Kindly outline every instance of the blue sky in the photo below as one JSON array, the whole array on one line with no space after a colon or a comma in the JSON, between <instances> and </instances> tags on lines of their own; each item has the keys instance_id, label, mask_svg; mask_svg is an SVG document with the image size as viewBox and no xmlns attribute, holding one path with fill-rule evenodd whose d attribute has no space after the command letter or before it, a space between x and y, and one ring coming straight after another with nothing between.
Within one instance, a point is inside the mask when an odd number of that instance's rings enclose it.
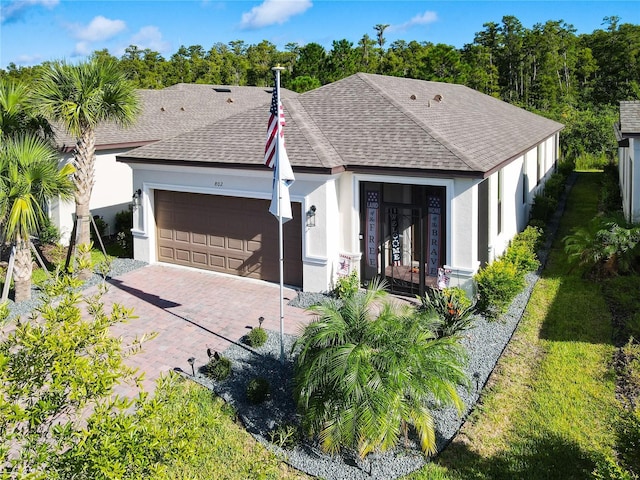
<instances>
[{"instance_id":1,"label":"blue sky","mask_svg":"<svg viewBox=\"0 0 640 480\"><path fill-rule=\"evenodd\" d=\"M387 45L398 39L443 43L460 47L471 42L484 23L491 21L499 22L504 15L514 15L527 27L550 20L563 20L575 26L579 33L590 33L601 26L604 16L619 16L623 23L640 23L640 5L638 1L591 0L581 1L473 1L313 0L230 0L224 1L206 0L89 1L85 0L0 0L0 68L5 68L11 61L17 65L31 65L54 59L80 59L95 50L106 48L114 55L121 56L127 46L133 44L158 51L167 59L182 45L201 45L207 50L217 42L227 43L238 39L252 45L266 39L281 49L289 42L305 43L316 42L330 49L332 41L345 38L355 44L366 33L375 38L374 24L390 24L385 34Z\"/></svg>"}]
</instances>

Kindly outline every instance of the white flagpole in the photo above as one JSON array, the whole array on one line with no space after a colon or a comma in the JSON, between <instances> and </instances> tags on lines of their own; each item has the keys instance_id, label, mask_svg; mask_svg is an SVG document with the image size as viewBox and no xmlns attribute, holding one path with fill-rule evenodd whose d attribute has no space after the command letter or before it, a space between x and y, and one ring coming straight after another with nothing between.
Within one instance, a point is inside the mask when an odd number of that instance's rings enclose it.
<instances>
[{"instance_id":1,"label":"white flagpole","mask_svg":"<svg viewBox=\"0 0 640 480\"><path fill-rule=\"evenodd\" d=\"M278 103L276 141L276 165L275 167L278 171L277 186L278 208L279 247L279 274L280 284L279 288L280 294L280 356L281 363L285 362L284 342L284 260L283 235L282 200L282 183L280 165L280 139L281 131L280 112L279 108L280 104L280 73L285 67L276 66L271 69L275 71L275 85Z\"/></svg>"}]
</instances>

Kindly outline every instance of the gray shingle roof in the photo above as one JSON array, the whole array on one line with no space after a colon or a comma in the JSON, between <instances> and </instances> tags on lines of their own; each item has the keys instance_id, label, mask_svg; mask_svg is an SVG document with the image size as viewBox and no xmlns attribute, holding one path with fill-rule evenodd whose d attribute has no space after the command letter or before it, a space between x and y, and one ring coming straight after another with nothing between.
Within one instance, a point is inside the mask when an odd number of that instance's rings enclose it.
<instances>
[{"instance_id":1,"label":"gray shingle roof","mask_svg":"<svg viewBox=\"0 0 640 480\"><path fill-rule=\"evenodd\" d=\"M138 90L142 111L135 124L125 129L113 124L104 124L97 129L97 145L104 148L111 145L128 144L143 144L169 138L195 129L201 126L223 119L256 106L269 103L271 98L270 89L262 87L204 85L198 84L179 84L160 90ZM58 128L55 142L60 146L75 146L75 140ZM296 93L284 91L291 94Z\"/></svg>"},{"instance_id":2,"label":"gray shingle roof","mask_svg":"<svg viewBox=\"0 0 640 480\"><path fill-rule=\"evenodd\" d=\"M301 95L283 94L286 121L285 134L288 154L293 167L314 167L328 169L337 167L356 168L367 167L457 172L483 174L516 157L560 130L562 125L460 85L360 73ZM184 161L259 166L262 162L268 112L268 106L260 106L175 137L123 154L122 159L145 162Z\"/></svg>"},{"instance_id":3,"label":"gray shingle roof","mask_svg":"<svg viewBox=\"0 0 640 480\"><path fill-rule=\"evenodd\" d=\"M623 134L640 134L640 101L620 101L620 132Z\"/></svg>"}]
</instances>

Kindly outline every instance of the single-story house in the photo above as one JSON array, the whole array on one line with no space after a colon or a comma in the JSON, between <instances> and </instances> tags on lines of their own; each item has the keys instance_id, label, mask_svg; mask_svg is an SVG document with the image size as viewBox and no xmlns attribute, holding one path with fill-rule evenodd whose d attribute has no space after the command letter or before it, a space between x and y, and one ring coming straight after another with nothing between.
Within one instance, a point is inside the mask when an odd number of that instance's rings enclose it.
<instances>
[{"instance_id":1,"label":"single-story house","mask_svg":"<svg viewBox=\"0 0 640 480\"><path fill-rule=\"evenodd\" d=\"M623 212L627 220L634 223L640 223L640 105L640 101L620 101L619 122L614 125L615 134L618 141L618 149L619 181L622 199Z\"/></svg>"},{"instance_id":2,"label":"single-story house","mask_svg":"<svg viewBox=\"0 0 640 480\"><path fill-rule=\"evenodd\" d=\"M180 134L270 101L270 89L255 87L223 86L191 84L178 84L161 90L138 90L142 112L134 125L125 129L112 124L103 124L97 129L95 182L90 205L92 214L103 217L109 229L105 234L113 234L114 218L117 212L128 209L134 194L131 169L127 164L115 162L116 156L135 148ZM49 206L49 218L61 230L63 243L67 243L73 226L74 202L61 202L55 199ZM56 143L62 155L61 163L72 161L75 139L66 134L59 126L54 126Z\"/></svg>"},{"instance_id":3,"label":"single-story house","mask_svg":"<svg viewBox=\"0 0 640 480\"><path fill-rule=\"evenodd\" d=\"M471 290L473 274L484 264L503 253L511 238L526 226L533 198L554 170L559 156L559 133L563 125L460 85L360 73L300 95L288 91L282 97L286 121L284 132L287 151L296 179L290 189L294 219L284 225L285 283L310 291L324 291L334 286L337 277L356 269L364 283L378 276L384 277L393 292L415 295L439 281ZM142 191L134 210L134 258L148 262L164 262L278 282L278 220L268 212L272 189L272 171L263 164L264 146L269 109L269 101L263 105L117 156L117 160L133 169L133 189Z\"/></svg>"}]
</instances>

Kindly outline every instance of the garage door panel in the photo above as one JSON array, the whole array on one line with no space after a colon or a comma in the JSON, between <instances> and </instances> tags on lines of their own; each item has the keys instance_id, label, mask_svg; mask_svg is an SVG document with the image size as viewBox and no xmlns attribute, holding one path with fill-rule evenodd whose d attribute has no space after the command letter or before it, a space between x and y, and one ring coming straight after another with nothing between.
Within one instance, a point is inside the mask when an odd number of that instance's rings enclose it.
<instances>
[{"instance_id":1,"label":"garage door panel","mask_svg":"<svg viewBox=\"0 0 640 480\"><path fill-rule=\"evenodd\" d=\"M190 238L190 232L186 231L182 231L176 230L175 233L175 241L182 242L189 242Z\"/></svg>"},{"instance_id":2,"label":"garage door panel","mask_svg":"<svg viewBox=\"0 0 640 480\"><path fill-rule=\"evenodd\" d=\"M189 250L177 249L175 251L175 258L177 261L189 263L191 259L190 252Z\"/></svg>"},{"instance_id":3,"label":"garage door panel","mask_svg":"<svg viewBox=\"0 0 640 480\"><path fill-rule=\"evenodd\" d=\"M215 255L211 255L210 253L209 258L209 265L214 268L221 269L227 268L226 267L226 258L225 256Z\"/></svg>"},{"instance_id":4,"label":"garage door panel","mask_svg":"<svg viewBox=\"0 0 640 480\"><path fill-rule=\"evenodd\" d=\"M158 229L158 234L160 238L172 240L173 238L173 230L165 229Z\"/></svg>"},{"instance_id":5,"label":"garage door panel","mask_svg":"<svg viewBox=\"0 0 640 480\"><path fill-rule=\"evenodd\" d=\"M177 192L155 191L158 247L158 258L162 261L272 281L279 281L278 244L278 221L268 212L269 200L262 200ZM285 250L285 282L292 285L302 285L302 232L300 203L292 204L295 219L284 224Z\"/></svg>"},{"instance_id":6,"label":"garage door panel","mask_svg":"<svg viewBox=\"0 0 640 480\"><path fill-rule=\"evenodd\" d=\"M213 247L224 248L225 244L225 237L221 236L208 235L209 242L209 246Z\"/></svg>"},{"instance_id":7,"label":"garage door panel","mask_svg":"<svg viewBox=\"0 0 640 480\"><path fill-rule=\"evenodd\" d=\"M198 245L206 245L207 243L207 235L198 233L192 233L192 243Z\"/></svg>"},{"instance_id":8,"label":"garage door panel","mask_svg":"<svg viewBox=\"0 0 640 480\"><path fill-rule=\"evenodd\" d=\"M208 256L205 252L192 252L192 259L193 263L198 265L201 268L205 267L209 264L207 264Z\"/></svg>"},{"instance_id":9,"label":"garage door panel","mask_svg":"<svg viewBox=\"0 0 640 480\"><path fill-rule=\"evenodd\" d=\"M240 251L244 251L244 243L242 239L232 238L228 238L227 241L227 249L231 250Z\"/></svg>"}]
</instances>

